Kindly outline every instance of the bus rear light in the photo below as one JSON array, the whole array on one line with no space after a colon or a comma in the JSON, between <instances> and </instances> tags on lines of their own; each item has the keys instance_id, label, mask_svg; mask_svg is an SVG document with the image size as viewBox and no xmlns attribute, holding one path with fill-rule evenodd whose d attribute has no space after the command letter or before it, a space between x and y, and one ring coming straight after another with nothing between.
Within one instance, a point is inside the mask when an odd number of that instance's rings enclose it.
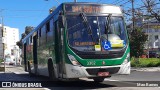
<instances>
[{"instance_id":1,"label":"bus rear light","mask_svg":"<svg viewBox=\"0 0 160 90\"><path fill-rule=\"evenodd\" d=\"M69 54L67 54L69 59L73 65L80 65L80 64L75 58L75 57Z\"/></svg>"}]
</instances>

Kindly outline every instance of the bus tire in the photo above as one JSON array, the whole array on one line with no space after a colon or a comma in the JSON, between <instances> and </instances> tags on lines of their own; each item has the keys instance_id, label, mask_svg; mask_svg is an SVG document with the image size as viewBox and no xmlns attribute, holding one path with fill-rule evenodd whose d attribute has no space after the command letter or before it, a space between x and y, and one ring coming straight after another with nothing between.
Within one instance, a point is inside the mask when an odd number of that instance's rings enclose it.
<instances>
[{"instance_id":1,"label":"bus tire","mask_svg":"<svg viewBox=\"0 0 160 90\"><path fill-rule=\"evenodd\" d=\"M58 81L57 80L55 76L53 65L52 59L49 59L48 62L48 71L50 80L54 81Z\"/></svg>"},{"instance_id":2,"label":"bus tire","mask_svg":"<svg viewBox=\"0 0 160 90\"><path fill-rule=\"evenodd\" d=\"M31 68L29 60L28 63L28 68L29 76L32 77L35 75L31 72Z\"/></svg>"},{"instance_id":3,"label":"bus tire","mask_svg":"<svg viewBox=\"0 0 160 90\"><path fill-rule=\"evenodd\" d=\"M97 78L93 78L94 82L98 83L103 82L105 78L101 77L95 77Z\"/></svg>"}]
</instances>

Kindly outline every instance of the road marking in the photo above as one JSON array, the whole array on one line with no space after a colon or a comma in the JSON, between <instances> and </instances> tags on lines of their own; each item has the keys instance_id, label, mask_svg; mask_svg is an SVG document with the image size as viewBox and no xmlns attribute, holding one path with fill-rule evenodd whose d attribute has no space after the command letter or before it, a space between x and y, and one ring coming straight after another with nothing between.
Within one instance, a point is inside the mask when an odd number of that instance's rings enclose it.
<instances>
[{"instance_id":1,"label":"road marking","mask_svg":"<svg viewBox=\"0 0 160 90\"><path fill-rule=\"evenodd\" d=\"M42 88L45 90L50 90L52 89L46 88Z\"/></svg>"},{"instance_id":2,"label":"road marking","mask_svg":"<svg viewBox=\"0 0 160 90\"><path fill-rule=\"evenodd\" d=\"M90 81L95 81L93 79L81 78L79 79L81 80ZM104 81L120 81L118 80L117 80L105 78Z\"/></svg>"},{"instance_id":3,"label":"road marking","mask_svg":"<svg viewBox=\"0 0 160 90\"><path fill-rule=\"evenodd\" d=\"M13 72L16 74L28 74L28 72Z\"/></svg>"},{"instance_id":4,"label":"road marking","mask_svg":"<svg viewBox=\"0 0 160 90\"><path fill-rule=\"evenodd\" d=\"M93 81L93 79L83 78L78 78L81 80L89 81Z\"/></svg>"},{"instance_id":5,"label":"road marking","mask_svg":"<svg viewBox=\"0 0 160 90\"><path fill-rule=\"evenodd\" d=\"M103 81L118 81L120 80L108 79L107 78Z\"/></svg>"}]
</instances>

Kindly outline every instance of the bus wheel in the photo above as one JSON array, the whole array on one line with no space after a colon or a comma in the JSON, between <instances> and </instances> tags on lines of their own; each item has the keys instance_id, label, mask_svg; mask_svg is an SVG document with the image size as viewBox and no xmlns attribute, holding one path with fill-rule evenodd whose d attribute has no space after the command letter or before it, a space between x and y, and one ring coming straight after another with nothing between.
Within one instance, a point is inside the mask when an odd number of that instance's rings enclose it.
<instances>
[{"instance_id":1,"label":"bus wheel","mask_svg":"<svg viewBox=\"0 0 160 90\"><path fill-rule=\"evenodd\" d=\"M31 72L31 68L29 60L28 63L28 68L29 76L32 77L35 75Z\"/></svg>"},{"instance_id":2,"label":"bus wheel","mask_svg":"<svg viewBox=\"0 0 160 90\"><path fill-rule=\"evenodd\" d=\"M93 78L94 82L100 83L98 82L103 82L105 78L99 77L95 78Z\"/></svg>"},{"instance_id":3,"label":"bus wheel","mask_svg":"<svg viewBox=\"0 0 160 90\"><path fill-rule=\"evenodd\" d=\"M48 62L48 71L50 80L54 81L58 81L57 80L55 76L53 65L52 59L49 59Z\"/></svg>"}]
</instances>

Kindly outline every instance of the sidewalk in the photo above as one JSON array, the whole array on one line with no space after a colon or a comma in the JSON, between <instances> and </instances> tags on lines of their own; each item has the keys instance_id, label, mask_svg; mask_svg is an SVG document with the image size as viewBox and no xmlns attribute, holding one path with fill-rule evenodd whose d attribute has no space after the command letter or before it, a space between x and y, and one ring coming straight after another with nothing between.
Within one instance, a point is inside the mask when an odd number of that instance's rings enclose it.
<instances>
[{"instance_id":1,"label":"sidewalk","mask_svg":"<svg viewBox=\"0 0 160 90\"><path fill-rule=\"evenodd\" d=\"M14 73L12 72L17 73L27 73L23 70L25 69L21 66L8 65L6 65L5 72L10 73ZM5 71L0 71L3 72ZM3 65L3 67L4 67L4 66Z\"/></svg>"},{"instance_id":2,"label":"sidewalk","mask_svg":"<svg viewBox=\"0 0 160 90\"><path fill-rule=\"evenodd\" d=\"M143 68L135 67L131 67L131 70L136 71L141 71L154 72L160 72L160 67L149 67Z\"/></svg>"},{"instance_id":3,"label":"sidewalk","mask_svg":"<svg viewBox=\"0 0 160 90\"><path fill-rule=\"evenodd\" d=\"M6 72L15 72L13 73L18 72L25 73L24 68L21 66L12 66L10 67L6 67Z\"/></svg>"}]
</instances>

